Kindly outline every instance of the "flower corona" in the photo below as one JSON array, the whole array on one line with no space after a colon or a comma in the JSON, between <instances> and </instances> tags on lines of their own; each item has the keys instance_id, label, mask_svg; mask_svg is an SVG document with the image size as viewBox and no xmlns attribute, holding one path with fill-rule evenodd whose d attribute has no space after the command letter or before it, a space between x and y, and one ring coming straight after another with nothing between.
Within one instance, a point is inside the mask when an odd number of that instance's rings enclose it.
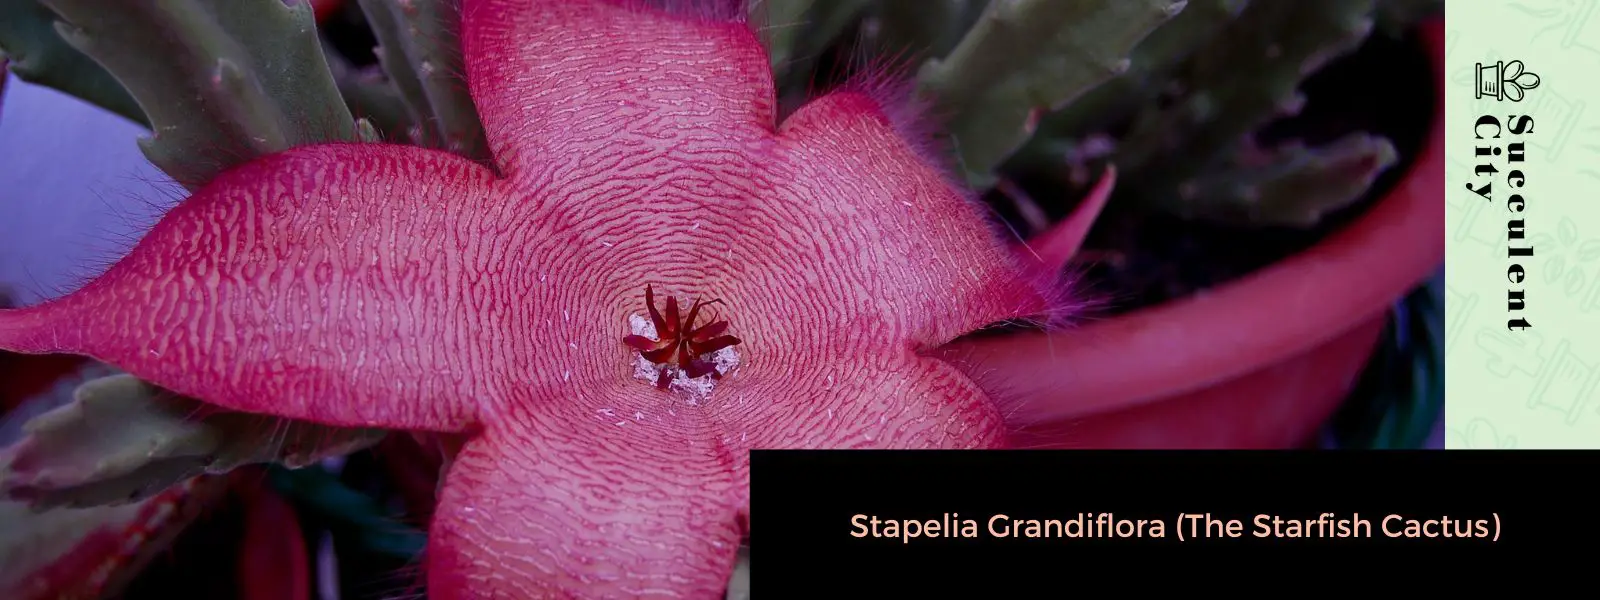
<instances>
[{"instance_id":1,"label":"flower corona","mask_svg":"<svg viewBox=\"0 0 1600 600\"><path fill-rule=\"evenodd\" d=\"M667 296L664 315L656 307L652 286L646 285L645 301L655 333L655 339L639 334L626 335L623 342L640 352L642 357L653 364L661 365L656 386L661 389L667 389L673 374L671 365L676 359L676 368L692 379L709 375L714 379L720 379L723 375L716 364L705 357L718 351L742 343L737 337L723 334L730 324L724 320L714 320L701 327L694 326L702 308L722 302L718 299L707 301L695 301L684 318L679 320L679 305L675 296Z\"/></svg>"}]
</instances>

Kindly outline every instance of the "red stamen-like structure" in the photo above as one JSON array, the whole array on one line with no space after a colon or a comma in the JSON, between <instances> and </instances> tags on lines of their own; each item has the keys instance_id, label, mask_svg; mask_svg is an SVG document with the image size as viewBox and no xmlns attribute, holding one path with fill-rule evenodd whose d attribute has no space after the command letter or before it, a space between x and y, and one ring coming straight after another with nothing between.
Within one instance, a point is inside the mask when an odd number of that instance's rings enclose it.
<instances>
[{"instance_id":1,"label":"red stamen-like structure","mask_svg":"<svg viewBox=\"0 0 1600 600\"><path fill-rule=\"evenodd\" d=\"M718 380L723 375L714 363L701 357L741 343L737 337L722 334L729 326L728 321L713 321L696 328L695 323L702 308L720 303L720 299L694 302L683 321L678 321L679 305L675 296L667 296L664 316L657 310L652 286L647 285L645 293L647 309L656 332L656 340L640 335L627 335L623 342L639 351L645 359L658 365L670 365L676 358L676 367L691 379L709 375ZM656 385L661 389L667 389L672 378L671 368L661 368Z\"/></svg>"}]
</instances>

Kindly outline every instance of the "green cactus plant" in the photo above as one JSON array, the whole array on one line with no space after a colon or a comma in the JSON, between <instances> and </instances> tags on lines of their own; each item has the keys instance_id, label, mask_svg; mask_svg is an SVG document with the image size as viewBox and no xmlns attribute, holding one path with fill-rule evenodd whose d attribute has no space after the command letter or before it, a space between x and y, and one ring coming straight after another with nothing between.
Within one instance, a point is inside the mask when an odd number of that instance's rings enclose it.
<instances>
[{"instance_id":1,"label":"green cactus plant","mask_svg":"<svg viewBox=\"0 0 1600 600\"><path fill-rule=\"evenodd\" d=\"M762 42L768 51L770 62L775 72L786 68L790 60L795 41L803 38L799 34L805 24L800 20L809 13L813 6L813 0L771 0L751 4L749 17L752 21L768 24L762 35Z\"/></svg>"},{"instance_id":2,"label":"green cactus plant","mask_svg":"<svg viewBox=\"0 0 1600 600\"><path fill-rule=\"evenodd\" d=\"M1426 2L1353 0L1289 3L1240 0L1192 0L1183 13L1155 31L1133 51L1131 70L1089 93L1067 109L1050 115L1015 162L1024 169L1039 169L1063 162L1080 167L1101 161L1115 165L1128 176L1119 190L1118 208L1247 226L1311 227L1324 216L1362 197L1373 181L1397 162L1396 152L1389 139L1357 133L1315 148L1297 139L1271 147L1257 136L1265 126L1299 111L1298 85L1330 59L1352 51L1373 29L1374 20L1383 17L1400 26L1426 13Z\"/></svg>"},{"instance_id":3,"label":"green cactus plant","mask_svg":"<svg viewBox=\"0 0 1600 600\"><path fill-rule=\"evenodd\" d=\"M140 104L155 134L140 144L148 159L184 186L193 189L211 180L217 173L255 157L307 143L358 140L354 119L340 96L317 38L313 12L308 3L252 0L185 0L163 3L80 0L40 0L62 18L55 28L67 43L104 66Z\"/></svg>"},{"instance_id":4,"label":"green cactus plant","mask_svg":"<svg viewBox=\"0 0 1600 600\"><path fill-rule=\"evenodd\" d=\"M1195 177L1180 185L1168 210L1179 216L1225 222L1307 227L1317 224L1329 212L1345 206L1363 195L1379 175L1398 162L1397 152L1390 140L1364 133L1353 133L1318 148L1308 148L1299 143L1289 143L1259 152L1251 165L1238 155L1222 169Z\"/></svg>"},{"instance_id":5,"label":"green cactus plant","mask_svg":"<svg viewBox=\"0 0 1600 600\"><path fill-rule=\"evenodd\" d=\"M95 61L68 44L55 29L56 16L35 0L0 0L0 57L4 57L8 68L22 80L52 88L84 100L142 125L149 125L143 110L122 85Z\"/></svg>"},{"instance_id":6,"label":"green cactus plant","mask_svg":"<svg viewBox=\"0 0 1600 600\"><path fill-rule=\"evenodd\" d=\"M387 432L374 429L344 429L212 409L197 401L172 394L127 375L117 374L88 381L77 388L72 401L28 421L24 426L25 438L11 449L3 484L8 496L26 500L38 511L58 506L79 507L113 505L141 501L178 483L203 474L223 474L248 464L272 463L299 469L327 457L347 454L376 444Z\"/></svg>"},{"instance_id":7,"label":"green cactus plant","mask_svg":"<svg viewBox=\"0 0 1600 600\"><path fill-rule=\"evenodd\" d=\"M953 116L946 125L970 184L983 190L996 181L993 171L1030 137L1043 113L1064 106L1088 90L1128 70L1130 50L1158 26L1184 10L1183 0L1078 0L1067 2L1048 0L1002 0L989 3L978 20L946 57L931 59L918 72L919 92L931 98L940 110Z\"/></svg>"},{"instance_id":8,"label":"green cactus plant","mask_svg":"<svg viewBox=\"0 0 1600 600\"><path fill-rule=\"evenodd\" d=\"M867 41L875 52L891 55L914 53L926 59L946 56L961 41L963 36L982 14L988 4L986 0L881 0L872 5L867 16Z\"/></svg>"},{"instance_id":9,"label":"green cactus plant","mask_svg":"<svg viewBox=\"0 0 1600 600\"><path fill-rule=\"evenodd\" d=\"M1365 192L1366 184L1350 187L1346 193L1320 193L1310 198L1285 181L1315 180L1315 175L1298 175L1295 170L1365 166L1368 171L1354 174L1354 181L1368 183L1393 164L1393 149L1384 139L1350 138L1320 149L1289 142L1280 149L1262 148L1255 134L1275 119L1296 114L1304 101L1297 91L1301 81L1332 58L1353 50L1372 30L1373 0L1328 0L1317 2L1252 2L1202 51L1194 52L1175 78L1178 93L1169 105L1145 105L1108 159L1126 171L1139 174L1128 196L1172 215L1233 221L1243 214L1265 225L1311 225L1321 215L1354 201ZM1264 188L1262 182L1277 182Z\"/></svg>"},{"instance_id":10,"label":"green cactus plant","mask_svg":"<svg viewBox=\"0 0 1600 600\"><path fill-rule=\"evenodd\" d=\"M339 91L354 116L360 121L366 120L384 141L398 142L412 142L411 134L415 123L405 102L396 86L380 68L362 68L355 65L324 41L323 51Z\"/></svg>"},{"instance_id":11,"label":"green cactus plant","mask_svg":"<svg viewBox=\"0 0 1600 600\"><path fill-rule=\"evenodd\" d=\"M1110 125L1125 121L1157 99L1172 83L1173 72L1183 61L1205 47L1249 5L1249 0L1189 0L1183 10L1171 20L1159 27L1134 48L1127 72L1105 82L1069 105L1046 116L1040 124L1039 131L1016 156L1016 162L1035 169L1060 157L1094 156L1092 137L1110 135Z\"/></svg>"},{"instance_id":12,"label":"green cactus plant","mask_svg":"<svg viewBox=\"0 0 1600 600\"><path fill-rule=\"evenodd\" d=\"M453 21L459 13L449 0L359 0L359 4L380 45L376 51L383 69L399 92L413 124L408 134L414 144L440 148L487 163L489 151L476 109L459 79L462 68L459 50L452 42Z\"/></svg>"},{"instance_id":13,"label":"green cactus plant","mask_svg":"<svg viewBox=\"0 0 1600 600\"><path fill-rule=\"evenodd\" d=\"M809 0L763 0L753 5L751 18L766 24L763 42L767 46L779 97L794 102L804 98L816 82L812 79L822 54L860 20L873 3L868 0L831 0L820 2Z\"/></svg>"}]
</instances>

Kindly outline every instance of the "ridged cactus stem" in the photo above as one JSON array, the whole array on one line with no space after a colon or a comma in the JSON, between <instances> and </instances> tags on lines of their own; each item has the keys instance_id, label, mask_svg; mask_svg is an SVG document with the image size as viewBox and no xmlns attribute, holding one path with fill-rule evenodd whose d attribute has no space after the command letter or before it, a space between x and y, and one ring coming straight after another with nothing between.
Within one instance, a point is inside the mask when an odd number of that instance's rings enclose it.
<instances>
[{"instance_id":1,"label":"ridged cactus stem","mask_svg":"<svg viewBox=\"0 0 1600 600\"><path fill-rule=\"evenodd\" d=\"M26 437L8 449L0 487L10 499L25 501L38 510L59 506L84 507L137 502L201 474L223 474L248 464L280 464L293 469L308 466L326 457L346 454L377 444L388 432L377 429L339 428L220 409L171 393L127 375L119 374L88 381L77 388L71 402L31 419L22 427Z\"/></svg>"},{"instance_id":2,"label":"ridged cactus stem","mask_svg":"<svg viewBox=\"0 0 1600 600\"><path fill-rule=\"evenodd\" d=\"M1134 115L1140 108L1158 97L1174 70L1196 51L1202 49L1249 5L1249 0L1190 0L1182 12L1147 36L1133 51L1128 71L1097 87L1062 110L1049 114L1040 125L1040 132L1019 156L1035 161L1057 162L1064 156L1076 155L1075 149L1084 137L1100 133Z\"/></svg>"},{"instance_id":3,"label":"ridged cactus stem","mask_svg":"<svg viewBox=\"0 0 1600 600\"><path fill-rule=\"evenodd\" d=\"M1212 172L1180 184L1176 197L1167 207L1173 215L1217 221L1273 226L1306 227L1315 225L1327 214L1348 205L1363 196L1378 176L1398 162L1397 152L1389 140L1365 133L1353 133L1320 148L1309 148L1296 143L1261 152L1249 160L1236 159L1240 164ZM1258 152L1248 151L1241 154L1248 157Z\"/></svg>"},{"instance_id":4,"label":"ridged cactus stem","mask_svg":"<svg viewBox=\"0 0 1600 600\"><path fill-rule=\"evenodd\" d=\"M985 0L880 0L874 4L875 13L872 17L877 20L877 46L893 56L915 51L922 59L941 58L950 52L961 40L964 33L969 29L985 7Z\"/></svg>"},{"instance_id":5,"label":"ridged cactus stem","mask_svg":"<svg viewBox=\"0 0 1600 600\"><path fill-rule=\"evenodd\" d=\"M919 91L927 96L952 120L946 123L970 183L984 190L996 181L992 171L1029 139L1041 115L1069 102L1128 68L1130 51L1154 29L1184 10L1185 0L994 0L948 56L925 63L918 75Z\"/></svg>"},{"instance_id":6,"label":"ridged cactus stem","mask_svg":"<svg viewBox=\"0 0 1600 600\"><path fill-rule=\"evenodd\" d=\"M66 43L54 27L56 15L35 0L0 0L0 55L4 56L10 70L22 80L54 89L86 101L147 127L148 121L139 105L110 73L93 60Z\"/></svg>"},{"instance_id":7,"label":"ridged cactus stem","mask_svg":"<svg viewBox=\"0 0 1600 600\"><path fill-rule=\"evenodd\" d=\"M217 173L253 158L307 143L357 140L356 126L332 78L317 37L313 11L307 3L276 0L41 0L65 20L56 27L66 42L97 61L124 85L148 116L155 135L140 142L148 159L191 190L211 180Z\"/></svg>"},{"instance_id":8,"label":"ridged cactus stem","mask_svg":"<svg viewBox=\"0 0 1600 600\"><path fill-rule=\"evenodd\" d=\"M749 22L762 24L762 40L768 52L770 62L776 72L788 64L797 37L804 29L805 20L811 12L814 0L758 0L750 4Z\"/></svg>"},{"instance_id":9,"label":"ridged cactus stem","mask_svg":"<svg viewBox=\"0 0 1600 600\"><path fill-rule=\"evenodd\" d=\"M446 150L488 164L490 153L478 114L462 78L463 70L459 48L456 42L459 11L452 0L359 0L359 4L379 44L376 50L380 64L400 93L414 122L413 143Z\"/></svg>"},{"instance_id":10,"label":"ridged cactus stem","mask_svg":"<svg viewBox=\"0 0 1600 600\"><path fill-rule=\"evenodd\" d=\"M1253 2L1209 47L1195 53L1177 80L1181 90L1177 101L1166 107L1154 106L1137 117L1130 131L1124 136L1112 160L1127 173L1140 173L1139 182L1150 189L1170 188L1222 164L1262 126L1277 118L1297 114L1303 101L1297 90L1301 81L1333 57L1353 50L1371 31L1373 0L1321 0L1314 2Z\"/></svg>"},{"instance_id":11,"label":"ridged cactus stem","mask_svg":"<svg viewBox=\"0 0 1600 600\"><path fill-rule=\"evenodd\" d=\"M358 118L356 122L356 128L357 136L360 141L376 143L384 141L382 136L373 124L371 120L364 118Z\"/></svg>"},{"instance_id":12,"label":"ridged cactus stem","mask_svg":"<svg viewBox=\"0 0 1600 600\"><path fill-rule=\"evenodd\" d=\"M341 95L355 117L369 121L383 139L398 143L409 142L411 128L413 124L408 108L394 85L380 69L375 67L359 68L351 64L330 44L324 43L324 53Z\"/></svg>"},{"instance_id":13,"label":"ridged cactus stem","mask_svg":"<svg viewBox=\"0 0 1600 600\"><path fill-rule=\"evenodd\" d=\"M867 0L827 0L823 2L809 2L798 21L786 22L777 20L785 17L769 16L768 27L781 27L796 30L785 46L772 46L779 50L770 56L780 97L785 99L809 97L814 80L810 78L823 51L859 20L871 3ZM796 7L780 8L768 8L770 15L795 14ZM792 4L802 4L801 0L764 0L768 2L786 2Z\"/></svg>"}]
</instances>

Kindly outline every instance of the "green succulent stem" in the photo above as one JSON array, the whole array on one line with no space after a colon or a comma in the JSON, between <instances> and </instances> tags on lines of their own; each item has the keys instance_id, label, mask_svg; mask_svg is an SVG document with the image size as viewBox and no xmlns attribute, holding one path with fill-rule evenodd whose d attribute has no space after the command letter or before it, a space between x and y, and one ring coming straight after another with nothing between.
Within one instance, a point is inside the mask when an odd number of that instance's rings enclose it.
<instances>
[{"instance_id":1,"label":"green succulent stem","mask_svg":"<svg viewBox=\"0 0 1600 600\"><path fill-rule=\"evenodd\" d=\"M382 142L383 138L371 121L365 118L359 118L356 123L357 135L360 140L364 142Z\"/></svg>"},{"instance_id":2,"label":"green succulent stem","mask_svg":"<svg viewBox=\"0 0 1600 600\"><path fill-rule=\"evenodd\" d=\"M331 75L317 37L313 13L308 3L277 0L40 0L63 19L55 29L68 44L98 62L125 87L147 115L154 135L141 141L141 147L148 159L191 190L205 184L220 172L254 158L304 144L357 140L356 126Z\"/></svg>"},{"instance_id":3,"label":"green succulent stem","mask_svg":"<svg viewBox=\"0 0 1600 600\"><path fill-rule=\"evenodd\" d=\"M359 0L359 4L379 44L376 50L381 66L398 91L413 124L411 135L413 143L443 149L487 164L490 158L486 137L474 104L461 78L463 65L457 38L459 12L450 0Z\"/></svg>"},{"instance_id":4,"label":"green succulent stem","mask_svg":"<svg viewBox=\"0 0 1600 600\"><path fill-rule=\"evenodd\" d=\"M1131 50L1153 30L1185 9L1185 0L993 0L949 55L925 62L918 75L918 89L950 117L947 126L970 183L983 190L995 183L994 170L1031 137L1041 115L1066 105L1089 90L1129 69Z\"/></svg>"},{"instance_id":5,"label":"green succulent stem","mask_svg":"<svg viewBox=\"0 0 1600 600\"><path fill-rule=\"evenodd\" d=\"M379 134L383 140L398 143L409 143L413 124L409 110L396 87L379 68L359 68L353 65L329 44L324 43L323 48L333 77L340 92L353 116L360 120L366 120Z\"/></svg>"},{"instance_id":6,"label":"green succulent stem","mask_svg":"<svg viewBox=\"0 0 1600 600\"><path fill-rule=\"evenodd\" d=\"M1318 223L1324 216L1361 198L1377 177L1398 162L1397 152L1390 140L1364 133L1353 133L1320 148L1309 148L1299 144L1288 144L1266 152L1252 164L1233 165L1180 184L1169 210L1178 216L1270 226L1309 227Z\"/></svg>"},{"instance_id":7,"label":"green succulent stem","mask_svg":"<svg viewBox=\"0 0 1600 600\"><path fill-rule=\"evenodd\" d=\"M5 478L0 484L10 497L25 501L38 510L60 506L77 507L114 505L140 501L196 476L222 474L249 464L274 464L296 469L375 445L388 433L383 429L341 428L219 409L190 398L179 396L125 374L117 374L85 382L77 388L71 401L24 423L22 441L17 444L7 466L27 465L3 470Z\"/></svg>"},{"instance_id":8,"label":"green succulent stem","mask_svg":"<svg viewBox=\"0 0 1600 600\"><path fill-rule=\"evenodd\" d=\"M986 5L985 0L881 0L874 3L872 18L877 20L875 45L883 52L896 56L914 52L924 60L945 57L961 40L963 35L979 17Z\"/></svg>"},{"instance_id":9,"label":"green succulent stem","mask_svg":"<svg viewBox=\"0 0 1600 600\"><path fill-rule=\"evenodd\" d=\"M807 97L813 82L809 77L813 75L824 51L860 20L872 3L867 0L829 0L822 2L802 0L765 0L769 5L765 22L770 30L769 35L774 78L781 99L790 102ZM792 30L793 36L786 39L776 37L779 29Z\"/></svg>"},{"instance_id":10,"label":"green succulent stem","mask_svg":"<svg viewBox=\"0 0 1600 600\"><path fill-rule=\"evenodd\" d=\"M750 4L749 22L761 24L762 41L768 52L770 62L775 73L780 72L789 61L796 42L805 28L805 19L811 15L814 0L760 0Z\"/></svg>"},{"instance_id":11,"label":"green succulent stem","mask_svg":"<svg viewBox=\"0 0 1600 600\"><path fill-rule=\"evenodd\" d=\"M0 54L13 72L23 81L51 88L76 97L141 125L149 126L149 122L139 105L114 77L96 62L68 44L58 33L54 26L57 16L35 0L0 0Z\"/></svg>"},{"instance_id":12,"label":"green succulent stem","mask_svg":"<svg viewBox=\"0 0 1600 600\"><path fill-rule=\"evenodd\" d=\"M1143 107L1156 100L1170 81L1174 70L1195 52L1204 48L1249 5L1249 0L1190 0L1182 12L1150 33L1131 53L1129 69L1121 75L1103 83L1061 110L1051 113L1042 121L1039 132L1016 157L1030 166L1059 162L1064 156L1077 156L1084 139L1092 135L1109 133L1111 127L1130 118Z\"/></svg>"}]
</instances>

